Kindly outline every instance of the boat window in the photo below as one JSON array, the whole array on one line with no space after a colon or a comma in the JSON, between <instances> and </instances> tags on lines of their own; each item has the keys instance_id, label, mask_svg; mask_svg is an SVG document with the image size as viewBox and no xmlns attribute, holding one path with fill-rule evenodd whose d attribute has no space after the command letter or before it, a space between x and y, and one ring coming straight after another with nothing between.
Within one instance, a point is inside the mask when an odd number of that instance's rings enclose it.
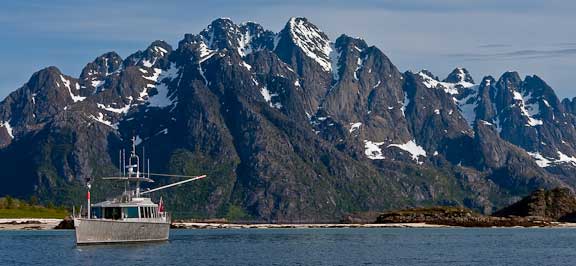
<instances>
[{"instance_id":1,"label":"boat window","mask_svg":"<svg viewBox=\"0 0 576 266\"><path fill-rule=\"evenodd\" d=\"M102 218L102 211L100 207L93 207L91 210L91 217L97 219Z\"/></svg>"},{"instance_id":2,"label":"boat window","mask_svg":"<svg viewBox=\"0 0 576 266\"><path fill-rule=\"evenodd\" d=\"M150 212L148 208L149 207L141 207L141 217L144 218L150 218Z\"/></svg>"},{"instance_id":3,"label":"boat window","mask_svg":"<svg viewBox=\"0 0 576 266\"><path fill-rule=\"evenodd\" d=\"M107 219L112 219L116 220L121 218L121 208L119 207L106 207L108 208L103 208L104 210L104 218Z\"/></svg>"},{"instance_id":4,"label":"boat window","mask_svg":"<svg viewBox=\"0 0 576 266\"><path fill-rule=\"evenodd\" d=\"M125 209L124 207L125 217L128 218L138 218L138 208L136 207L126 207Z\"/></svg>"}]
</instances>

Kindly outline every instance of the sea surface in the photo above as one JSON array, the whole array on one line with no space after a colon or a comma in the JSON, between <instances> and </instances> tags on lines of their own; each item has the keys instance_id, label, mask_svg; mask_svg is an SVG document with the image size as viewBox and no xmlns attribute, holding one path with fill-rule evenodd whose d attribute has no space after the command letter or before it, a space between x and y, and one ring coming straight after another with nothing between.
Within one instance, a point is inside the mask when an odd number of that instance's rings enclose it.
<instances>
[{"instance_id":1,"label":"sea surface","mask_svg":"<svg viewBox=\"0 0 576 266\"><path fill-rule=\"evenodd\" d=\"M0 231L0 265L226 265L492 265L576 265L576 229L528 228L496 228L482 229L460 228L368 228L364 229L249 229L185 230L172 230L170 240L166 242L145 244L81 246L74 246L74 231Z\"/></svg>"}]
</instances>

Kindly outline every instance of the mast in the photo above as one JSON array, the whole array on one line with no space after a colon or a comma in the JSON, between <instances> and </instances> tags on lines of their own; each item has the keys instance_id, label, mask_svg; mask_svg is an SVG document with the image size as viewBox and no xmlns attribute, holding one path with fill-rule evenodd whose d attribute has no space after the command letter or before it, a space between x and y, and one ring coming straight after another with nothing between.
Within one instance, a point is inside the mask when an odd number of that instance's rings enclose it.
<instances>
[{"instance_id":1,"label":"mast","mask_svg":"<svg viewBox=\"0 0 576 266\"><path fill-rule=\"evenodd\" d=\"M136 153L136 138L132 136L132 151L130 155L128 168L128 178L134 177L136 180L135 196L138 197L140 196L140 161L138 156ZM136 172L134 172L134 168L136 168Z\"/></svg>"},{"instance_id":2,"label":"mast","mask_svg":"<svg viewBox=\"0 0 576 266\"><path fill-rule=\"evenodd\" d=\"M91 217L91 197L90 193L91 185L88 180L87 185L87 190L88 188L87 195L87 216L89 220Z\"/></svg>"}]
</instances>

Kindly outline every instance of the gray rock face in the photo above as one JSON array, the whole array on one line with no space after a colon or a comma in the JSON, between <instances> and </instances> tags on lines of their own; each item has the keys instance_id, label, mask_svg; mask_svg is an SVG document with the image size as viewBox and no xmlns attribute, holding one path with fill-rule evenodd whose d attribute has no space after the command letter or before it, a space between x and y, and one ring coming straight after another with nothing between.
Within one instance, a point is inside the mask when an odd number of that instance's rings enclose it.
<instances>
[{"instance_id":1,"label":"gray rock face","mask_svg":"<svg viewBox=\"0 0 576 266\"><path fill-rule=\"evenodd\" d=\"M198 34L186 34L175 49L163 41L154 41L144 50L136 52L124 59L112 52L100 56L86 66L78 78L68 77L53 66L35 73L27 83L0 102L0 160L7 165L0 175L3 182L0 193L26 197L34 193L45 201L66 204L81 201L81 186L86 180L117 173L118 149L126 148L132 135L138 136L138 145L154 162L152 171L191 175L207 173L209 178L195 186L177 188L165 197L169 207L182 217L221 217L241 212L243 217L271 221L332 221L349 212L374 211L424 204L462 205L488 213L515 200L536 188L563 185L574 187L576 179L571 170L576 164L575 100L559 100L549 86L535 75L522 79L514 72L505 73L497 81L488 75L477 86L466 68L457 68L442 81L428 71L401 73L382 51L362 40L343 35L333 41L306 18L292 18L280 32L274 33L255 23L236 24L228 19L217 19ZM102 196L108 191L108 184L100 183ZM29 167L21 170L22 161Z\"/></svg>"}]
</instances>

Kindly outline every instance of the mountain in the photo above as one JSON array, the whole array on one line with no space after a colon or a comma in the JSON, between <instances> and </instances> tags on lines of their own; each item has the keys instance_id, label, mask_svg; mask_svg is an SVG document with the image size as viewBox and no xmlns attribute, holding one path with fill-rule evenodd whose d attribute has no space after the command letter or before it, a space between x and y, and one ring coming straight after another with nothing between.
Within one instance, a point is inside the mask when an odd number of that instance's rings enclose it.
<instances>
[{"instance_id":1,"label":"mountain","mask_svg":"<svg viewBox=\"0 0 576 266\"><path fill-rule=\"evenodd\" d=\"M164 41L154 41L145 50L136 52L124 59L114 52L104 54L87 64L78 78L65 75L56 67L45 68L32 75L29 81L0 102L0 159L2 163L0 195L24 197L35 195L42 201L58 204L80 204L86 179L94 179L95 196L102 198L118 188L97 178L118 173L119 150L130 146L130 136L137 136L137 147L152 160L151 171L189 175L208 174L208 179L163 193L167 205L179 217L223 217L235 212L246 218L267 221L333 221L350 212L380 211L401 207L436 205L458 205L488 213L514 202L538 188L576 187L576 100L560 100L546 83L537 76L520 77L517 72L507 72L497 79L487 75L477 84L465 68L457 68L442 80L428 71L401 72L381 50L360 39L344 35L332 40L306 18L291 18L280 32L274 33L253 22L238 24L223 18L214 21L198 34L186 34L175 49ZM170 182L162 178L158 184Z\"/></svg>"}]
</instances>

